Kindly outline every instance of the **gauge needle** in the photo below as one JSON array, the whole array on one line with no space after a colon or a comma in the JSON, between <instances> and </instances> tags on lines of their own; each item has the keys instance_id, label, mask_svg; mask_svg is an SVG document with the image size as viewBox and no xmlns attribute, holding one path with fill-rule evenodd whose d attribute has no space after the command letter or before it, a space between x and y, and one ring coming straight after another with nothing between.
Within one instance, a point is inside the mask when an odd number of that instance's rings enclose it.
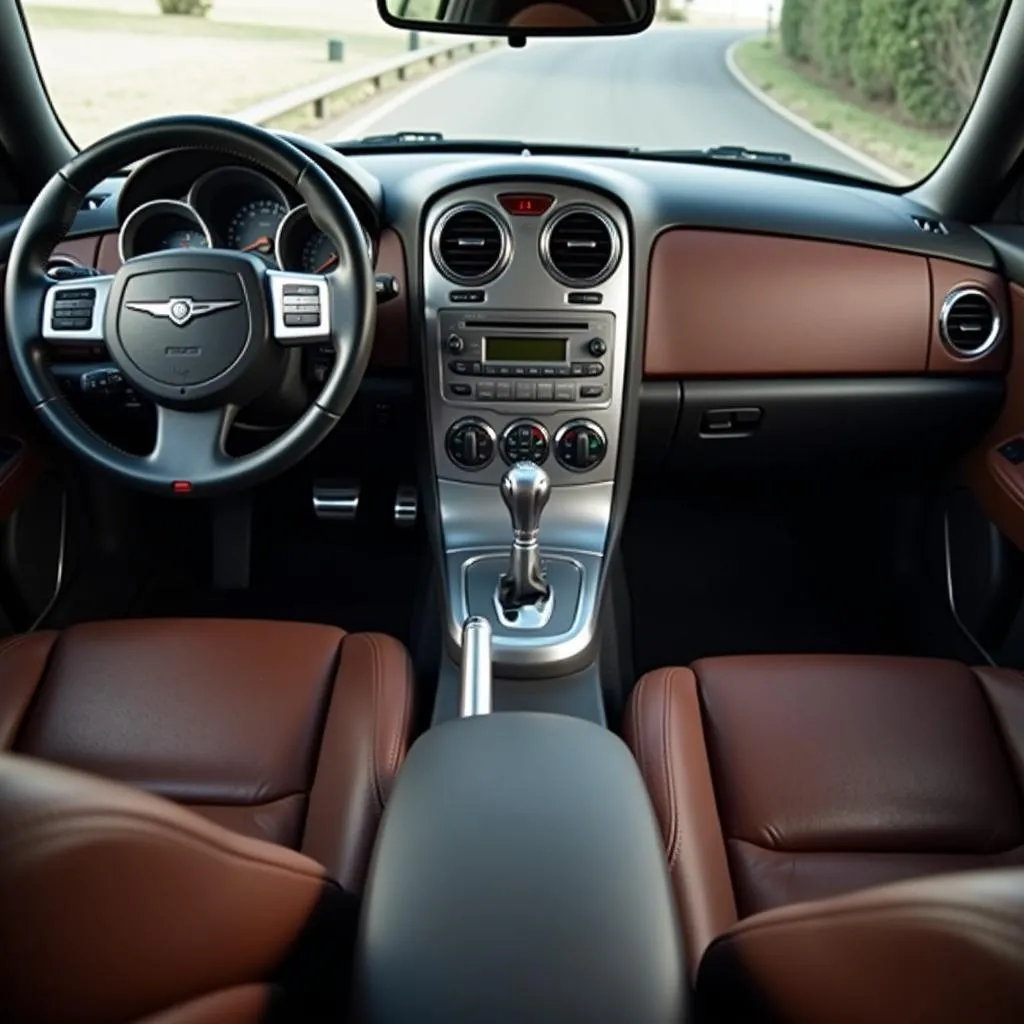
<instances>
[{"instance_id":1,"label":"gauge needle","mask_svg":"<svg viewBox=\"0 0 1024 1024\"><path fill-rule=\"evenodd\" d=\"M336 264L339 258L337 254L331 254L329 258L323 262L320 266L315 269L314 273L323 273Z\"/></svg>"},{"instance_id":2,"label":"gauge needle","mask_svg":"<svg viewBox=\"0 0 1024 1024\"><path fill-rule=\"evenodd\" d=\"M240 250L243 252L259 251L265 253L270 251L272 247L272 240L267 236L262 236Z\"/></svg>"}]
</instances>

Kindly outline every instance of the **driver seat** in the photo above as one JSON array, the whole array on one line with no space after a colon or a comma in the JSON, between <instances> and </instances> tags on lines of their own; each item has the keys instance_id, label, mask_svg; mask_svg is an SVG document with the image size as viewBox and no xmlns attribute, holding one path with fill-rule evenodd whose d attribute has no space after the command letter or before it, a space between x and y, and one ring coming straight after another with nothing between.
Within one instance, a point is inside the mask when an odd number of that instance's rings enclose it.
<instances>
[{"instance_id":1,"label":"driver seat","mask_svg":"<svg viewBox=\"0 0 1024 1024\"><path fill-rule=\"evenodd\" d=\"M331 626L270 621L168 619L102 622L14 637L0 643L0 749L56 763L161 796L232 832L299 851L323 867L327 876L353 895L360 892L384 803L407 748L412 718L413 671L408 653L400 642L375 632L350 634Z\"/></svg>"}]
</instances>

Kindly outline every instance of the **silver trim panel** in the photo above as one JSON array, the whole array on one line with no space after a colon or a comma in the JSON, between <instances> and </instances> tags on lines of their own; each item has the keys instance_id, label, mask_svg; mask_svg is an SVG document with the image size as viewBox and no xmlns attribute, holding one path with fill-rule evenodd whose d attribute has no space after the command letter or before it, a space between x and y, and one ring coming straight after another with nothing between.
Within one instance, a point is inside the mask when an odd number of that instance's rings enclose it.
<instances>
[{"instance_id":1,"label":"silver trim panel","mask_svg":"<svg viewBox=\"0 0 1024 1024\"><path fill-rule=\"evenodd\" d=\"M1002 328L1002 318L997 304L990 294L977 287L968 286L955 288L946 295L941 307L939 317L940 337L948 351L956 358L964 360L976 359L988 353L1000 339ZM993 323L989 334L983 342L971 349L962 349L950 340L948 333L948 318L955 304L962 299L975 296L987 302L992 313Z\"/></svg>"},{"instance_id":2,"label":"silver trim panel","mask_svg":"<svg viewBox=\"0 0 1024 1024\"><path fill-rule=\"evenodd\" d=\"M41 338L54 342L73 342L84 341L101 343L105 341L105 319L114 277L110 275L104 275L54 283L49 288L44 298L41 331ZM55 302L61 293L79 291L87 288L94 289L96 293L89 328L76 330L54 330L51 325Z\"/></svg>"}]
</instances>

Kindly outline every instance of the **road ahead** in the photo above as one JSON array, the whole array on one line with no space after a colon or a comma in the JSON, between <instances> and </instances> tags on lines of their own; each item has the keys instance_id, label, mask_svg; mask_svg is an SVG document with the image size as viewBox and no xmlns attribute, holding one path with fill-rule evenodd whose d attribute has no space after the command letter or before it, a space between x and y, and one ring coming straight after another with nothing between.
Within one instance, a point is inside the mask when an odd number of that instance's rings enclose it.
<instances>
[{"instance_id":1,"label":"road ahead","mask_svg":"<svg viewBox=\"0 0 1024 1024\"><path fill-rule=\"evenodd\" d=\"M330 127L325 136L337 139L359 134L406 130L434 130L448 137L492 138L636 146L648 148L686 148L728 144L790 152L795 160L869 177L868 171L768 109L734 80L726 65L726 50L744 32L710 29L664 29L626 38L532 41L522 50L503 49L429 80Z\"/></svg>"}]
</instances>

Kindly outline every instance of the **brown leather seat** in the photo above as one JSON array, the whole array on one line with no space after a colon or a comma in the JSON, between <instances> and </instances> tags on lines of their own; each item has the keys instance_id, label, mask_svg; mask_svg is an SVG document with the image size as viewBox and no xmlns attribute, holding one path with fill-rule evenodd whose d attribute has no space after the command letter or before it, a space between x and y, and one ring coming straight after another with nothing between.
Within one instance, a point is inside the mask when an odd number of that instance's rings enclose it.
<instances>
[{"instance_id":1,"label":"brown leather seat","mask_svg":"<svg viewBox=\"0 0 1024 1024\"><path fill-rule=\"evenodd\" d=\"M1008 670L977 669L939 660L857 657L795 656L710 659L649 674L640 681L627 708L626 736L643 771L664 836L699 1005L709 1016L727 1020L931 1021L1020 1019L1024 998L1024 871L1012 869L1024 863L1024 676Z\"/></svg>"},{"instance_id":2,"label":"brown leather seat","mask_svg":"<svg viewBox=\"0 0 1024 1024\"><path fill-rule=\"evenodd\" d=\"M349 891L359 892L386 795L405 753L411 725L412 673L409 657L401 643L380 634L348 634L329 626L275 622L212 620L143 620L79 625L63 631L13 637L0 645L0 748L48 760L163 796L234 832L302 851Z\"/></svg>"},{"instance_id":3,"label":"brown leather seat","mask_svg":"<svg viewBox=\"0 0 1024 1024\"><path fill-rule=\"evenodd\" d=\"M0 753L0 1019L28 1024L59 1024L82 1021L157 1024L249 1024L270 1020L343 1020L346 1012L357 900L325 876L323 867L300 853L235 833L158 797L34 759Z\"/></svg>"}]
</instances>

